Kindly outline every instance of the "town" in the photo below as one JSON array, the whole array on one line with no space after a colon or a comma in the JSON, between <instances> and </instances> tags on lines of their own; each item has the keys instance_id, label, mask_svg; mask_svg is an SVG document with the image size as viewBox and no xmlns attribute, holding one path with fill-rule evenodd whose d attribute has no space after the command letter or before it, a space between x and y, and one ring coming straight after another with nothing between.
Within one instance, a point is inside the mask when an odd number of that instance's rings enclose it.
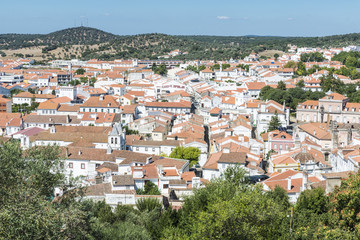
<instances>
[{"instance_id":1,"label":"town","mask_svg":"<svg viewBox=\"0 0 360 240\"><path fill-rule=\"evenodd\" d=\"M276 192L279 187L286 193L290 204L296 204L303 191L321 188L327 194L332 193L342 182L358 172L360 159L360 74L357 70L360 47L324 48L299 47L289 44L287 53L264 57L253 51L243 59L222 61L210 60L176 60L176 56L188 53L175 49L157 59L151 60L132 59L107 61L96 59L86 61L77 59L65 60L59 59L37 64L32 58L0 59L0 106L1 139L3 144L15 140L25 152L34 148L51 146L59 147L61 161L67 180L76 179L78 186L71 189L84 189L82 199L105 203L114 210L121 206L136 206L145 199L155 199L162 206L176 211L182 209L188 197L228 174L229 169L241 168L248 182L265 193ZM70 191L56 186L54 194L54 200L62 199Z\"/></svg>"},{"instance_id":2,"label":"town","mask_svg":"<svg viewBox=\"0 0 360 240\"><path fill-rule=\"evenodd\" d=\"M347 67L340 61L331 60L337 55L359 51L359 47L353 46L327 49L305 48L289 45L289 53L263 60L254 51L242 60L215 61L141 60L135 59L107 61L92 59L88 61L73 60L53 60L44 65L34 65L32 59L0 60L1 126L3 140L17 139L24 150L35 146L58 145L63 151L66 175L80 178L82 187L87 187L86 198L101 200L114 207L119 204L135 204L138 198L144 198L144 189L147 184L158 187L158 197L167 197L173 208L181 208L183 197L192 194L193 189L205 187L207 183L222 176L226 168L240 164L249 177L265 191L273 190L278 185L286 190L291 202L295 204L302 191L320 186L329 192L345 177L359 169L360 150L360 103L351 102L347 96L328 89L324 93L324 83L329 77L344 84L353 84L356 92L358 79L335 73ZM310 98L296 103L295 107L287 100L275 101L265 94L272 89L297 90L310 94ZM170 57L183 54L180 49L169 52ZM312 73L299 75L302 69Z\"/></svg>"}]
</instances>

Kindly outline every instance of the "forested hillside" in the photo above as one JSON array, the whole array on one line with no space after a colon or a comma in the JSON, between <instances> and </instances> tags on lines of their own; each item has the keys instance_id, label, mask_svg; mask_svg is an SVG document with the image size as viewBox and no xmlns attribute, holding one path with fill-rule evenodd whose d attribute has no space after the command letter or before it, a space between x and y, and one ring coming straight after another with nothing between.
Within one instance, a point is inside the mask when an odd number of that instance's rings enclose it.
<instances>
[{"instance_id":1,"label":"forested hillside","mask_svg":"<svg viewBox=\"0 0 360 240\"><path fill-rule=\"evenodd\" d=\"M97 29L86 27L78 27L76 28L71 28L58 31L47 34L4 34L0 35L0 49L14 49L27 47L34 46L52 46L73 45L77 45L81 44L90 45L94 44L107 42L118 37L114 35Z\"/></svg>"},{"instance_id":2,"label":"forested hillside","mask_svg":"<svg viewBox=\"0 0 360 240\"><path fill-rule=\"evenodd\" d=\"M356 33L343 35L338 35L322 37L287 37L265 36L174 36L156 33L127 36L114 35L94 28L84 27L76 27L62 30L47 34L0 34L0 50L13 50L34 47L41 47L47 55L44 55L43 58L53 59L61 57L50 51L60 48L68 50L67 59L74 55L83 59L97 58L105 60L109 60L117 58L157 58L168 53L173 50L177 49L188 54L179 55L174 58L182 60L193 59L215 59L220 60L234 58L234 59L241 58L253 51L260 52L267 50L275 50L286 51L289 43L301 47L305 46L312 47L336 47L350 45L360 45L360 34ZM75 54L71 52L75 45L81 49L81 54Z\"/></svg>"}]
</instances>

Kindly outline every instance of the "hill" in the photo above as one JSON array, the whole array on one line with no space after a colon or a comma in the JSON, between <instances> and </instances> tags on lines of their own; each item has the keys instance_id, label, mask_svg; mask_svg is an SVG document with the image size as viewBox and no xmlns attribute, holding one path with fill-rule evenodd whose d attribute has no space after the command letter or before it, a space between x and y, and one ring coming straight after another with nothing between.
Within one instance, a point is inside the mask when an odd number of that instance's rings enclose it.
<instances>
[{"instance_id":1,"label":"hill","mask_svg":"<svg viewBox=\"0 0 360 240\"><path fill-rule=\"evenodd\" d=\"M89 45L107 42L119 38L116 35L99 30L94 28L86 27L77 27L75 28L70 28L54 32L47 34L4 34L0 35L0 49L15 49L27 47L38 46L50 46L73 45Z\"/></svg>"},{"instance_id":2,"label":"hill","mask_svg":"<svg viewBox=\"0 0 360 240\"><path fill-rule=\"evenodd\" d=\"M97 29L88 27L78 27L74 28L70 28L46 34L0 34L0 51L6 51L8 57L17 56L26 48L37 48L37 57L44 59L69 58L75 57L83 59L97 58L105 60L109 60L117 58L145 58L149 59L158 57L166 54L175 49L179 49L187 54L176 56L176 59L182 60L193 59L214 59L221 60L244 57L252 51L261 52L268 50L274 50L286 52L288 48L288 44L292 44L301 47L305 46L312 47L337 47L349 45L360 45L360 34L358 33L320 37L288 37L266 36L177 36L155 33L127 36L120 36ZM27 56L31 56L34 54L28 53Z\"/></svg>"}]
</instances>

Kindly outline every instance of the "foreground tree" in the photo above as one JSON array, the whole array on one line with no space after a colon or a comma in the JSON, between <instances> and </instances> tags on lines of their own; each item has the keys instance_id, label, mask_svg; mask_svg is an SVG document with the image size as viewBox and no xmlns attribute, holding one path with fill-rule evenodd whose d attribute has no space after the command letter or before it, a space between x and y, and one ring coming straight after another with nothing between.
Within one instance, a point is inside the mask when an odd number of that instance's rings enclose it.
<instances>
[{"instance_id":1,"label":"foreground tree","mask_svg":"<svg viewBox=\"0 0 360 240\"><path fill-rule=\"evenodd\" d=\"M186 199L181 212L179 226L176 228L167 229L164 233L164 239L279 239L282 230L282 226L288 226L283 222L286 217L285 212L281 203L276 202L274 198L269 195L263 193L259 186L249 185L246 180L244 171L239 165L234 168L227 168L224 174L224 176L210 183L204 188L196 190L194 195Z\"/></svg>"},{"instance_id":2,"label":"foreground tree","mask_svg":"<svg viewBox=\"0 0 360 240\"><path fill-rule=\"evenodd\" d=\"M68 181L66 181L60 162L60 149L57 147L35 147L25 152L22 151L17 141L9 141L2 144L0 148L0 169L2 169L0 176L0 239L54 239L75 238L79 236L87 236L86 229L86 223L84 219L85 213L78 209L78 202L75 201L75 196L69 192L68 197L63 199L63 201L51 201L55 187L60 187L66 192L74 186Z\"/></svg>"}]
</instances>

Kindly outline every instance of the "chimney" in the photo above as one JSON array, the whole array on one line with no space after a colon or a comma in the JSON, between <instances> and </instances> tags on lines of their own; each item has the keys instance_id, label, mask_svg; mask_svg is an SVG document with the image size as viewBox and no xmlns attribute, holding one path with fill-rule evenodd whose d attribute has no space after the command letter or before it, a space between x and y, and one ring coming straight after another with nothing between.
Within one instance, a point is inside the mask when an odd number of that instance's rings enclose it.
<instances>
[{"instance_id":1,"label":"chimney","mask_svg":"<svg viewBox=\"0 0 360 240\"><path fill-rule=\"evenodd\" d=\"M66 115L66 123L69 123L70 121L70 116L68 115Z\"/></svg>"},{"instance_id":2,"label":"chimney","mask_svg":"<svg viewBox=\"0 0 360 240\"><path fill-rule=\"evenodd\" d=\"M292 176L288 177L288 185L287 189L288 191L291 190L291 177Z\"/></svg>"},{"instance_id":3,"label":"chimney","mask_svg":"<svg viewBox=\"0 0 360 240\"><path fill-rule=\"evenodd\" d=\"M107 154L111 154L112 152L112 150L110 146L108 146L107 150Z\"/></svg>"},{"instance_id":4,"label":"chimney","mask_svg":"<svg viewBox=\"0 0 360 240\"><path fill-rule=\"evenodd\" d=\"M224 147L226 148L223 148L223 153L230 153L230 149L228 147Z\"/></svg>"},{"instance_id":5,"label":"chimney","mask_svg":"<svg viewBox=\"0 0 360 240\"><path fill-rule=\"evenodd\" d=\"M96 176L95 180L96 182L96 184L102 184L103 182L103 180L101 176Z\"/></svg>"},{"instance_id":6,"label":"chimney","mask_svg":"<svg viewBox=\"0 0 360 240\"><path fill-rule=\"evenodd\" d=\"M78 152L78 155L81 155L82 153L80 149Z\"/></svg>"},{"instance_id":7,"label":"chimney","mask_svg":"<svg viewBox=\"0 0 360 240\"><path fill-rule=\"evenodd\" d=\"M302 191L306 190L308 186L308 174L306 170L303 171L302 187Z\"/></svg>"}]
</instances>

